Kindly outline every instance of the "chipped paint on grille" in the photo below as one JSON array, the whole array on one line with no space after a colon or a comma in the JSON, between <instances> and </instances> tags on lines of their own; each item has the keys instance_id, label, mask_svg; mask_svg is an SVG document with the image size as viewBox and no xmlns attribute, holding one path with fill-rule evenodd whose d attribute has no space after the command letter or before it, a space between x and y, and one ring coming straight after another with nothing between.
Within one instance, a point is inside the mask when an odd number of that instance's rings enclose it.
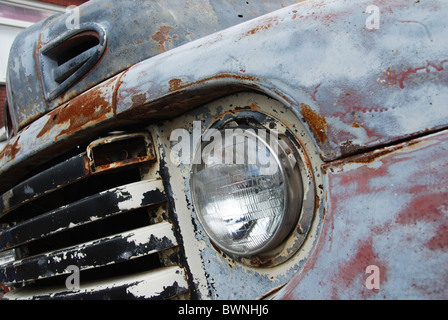
<instances>
[{"instance_id":1,"label":"chipped paint on grille","mask_svg":"<svg viewBox=\"0 0 448 320\"><path fill-rule=\"evenodd\" d=\"M173 291L169 296L176 296L178 293L187 291L188 287L185 280L185 276L184 272L180 268L169 276L168 278L166 272L162 273L159 275L153 278L151 282L140 282L127 288L127 290L131 295L137 299L150 299L154 297L163 297L167 295L163 293ZM166 286L166 283L172 283L172 286Z\"/></svg>"},{"instance_id":2,"label":"chipped paint on grille","mask_svg":"<svg viewBox=\"0 0 448 320\"><path fill-rule=\"evenodd\" d=\"M140 207L145 203L145 198L152 199L151 195L156 192L159 196L159 193L163 193L163 184L161 180L149 182L139 183L121 188L117 188L115 194L117 198L121 199L118 203L118 207L121 211L125 211ZM156 199L161 198L157 195Z\"/></svg>"},{"instance_id":3,"label":"chipped paint on grille","mask_svg":"<svg viewBox=\"0 0 448 320\"><path fill-rule=\"evenodd\" d=\"M168 248L172 247L176 244L176 240L171 230L171 225L167 222L163 222L153 226L151 229L151 233L143 232L136 232L132 234L126 238L127 242L132 243L137 246L143 245L149 243L156 249L160 247L164 248Z\"/></svg>"},{"instance_id":4,"label":"chipped paint on grille","mask_svg":"<svg viewBox=\"0 0 448 320\"><path fill-rule=\"evenodd\" d=\"M81 270L85 270L144 256L163 250L174 247L177 243L172 231L170 223L166 222L144 227L80 244L75 246L21 259L4 265L0 272L0 283L9 284L32 281L35 279L41 279L66 274L70 272L66 269L69 265L77 265Z\"/></svg>"},{"instance_id":5,"label":"chipped paint on grille","mask_svg":"<svg viewBox=\"0 0 448 320\"><path fill-rule=\"evenodd\" d=\"M99 219L104 219L132 210L164 202L166 199L163 189L163 185L161 180L148 180L134 183L101 192L100 193L60 207L34 218L35 219L25 221L0 231L0 249L6 247L17 246L58 233L93 222ZM101 203L101 210L98 210L98 203ZM96 210L97 216L91 216Z\"/></svg>"},{"instance_id":6,"label":"chipped paint on grille","mask_svg":"<svg viewBox=\"0 0 448 320\"><path fill-rule=\"evenodd\" d=\"M106 297L110 299L168 299L174 297L179 294L188 291L188 286L185 279L185 274L183 270L177 267L167 267L156 270L137 274L129 276L124 276L115 278L110 281L96 281L88 283L82 283L79 290L66 291L67 289L57 292L46 289L41 289L31 293L26 290L21 289L17 289L9 293L6 298L12 300L25 300L36 299L40 300L51 299L66 299L70 300L79 299L100 299Z\"/></svg>"}]
</instances>

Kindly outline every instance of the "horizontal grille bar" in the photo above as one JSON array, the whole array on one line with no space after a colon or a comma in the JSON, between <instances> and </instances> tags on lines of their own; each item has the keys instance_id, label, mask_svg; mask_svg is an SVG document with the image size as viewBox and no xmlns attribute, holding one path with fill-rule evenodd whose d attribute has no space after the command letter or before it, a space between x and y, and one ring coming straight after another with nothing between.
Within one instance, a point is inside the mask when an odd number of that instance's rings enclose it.
<instances>
[{"instance_id":1,"label":"horizontal grille bar","mask_svg":"<svg viewBox=\"0 0 448 320\"><path fill-rule=\"evenodd\" d=\"M189 291L184 269L179 266L181 254L168 212L169 205L163 181L158 170L158 163L151 136L147 131L128 133L117 131L90 142L85 142L85 151L81 145L58 158L29 173L30 177L0 195L0 253L3 257L0 267L0 283L10 289L6 299L169 299ZM77 269L81 288L69 289L66 280Z\"/></svg>"},{"instance_id":2,"label":"horizontal grille bar","mask_svg":"<svg viewBox=\"0 0 448 320\"><path fill-rule=\"evenodd\" d=\"M167 201L163 191L163 184L161 180L154 180L152 181L142 181L111 189L91 196L28 220L0 232L0 251L21 245L36 239L40 239L66 230L72 228L87 224L97 220L105 218L131 210Z\"/></svg>"},{"instance_id":3,"label":"horizontal grille bar","mask_svg":"<svg viewBox=\"0 0 448 320\"><path fill-rule=\"evenodd\" d=\"M17 289L5 295L6 299L14 300L31 299L98 299L145 299L154 300L169 299L188 291L188 286L183 269L176 266L171 266L147 272L120 277L92 283L83 284L81 279L80 290L68 290L65 288L49 288L37 290L25 287Z\"/></svg>"},{"instance_id":4,"label":"horizontal grille bar","mask_svg":"<svg viewBox=\"0 0 448 320\"><path fill-rule=\"evenodd\" d=\"M139 133L125 134L98 139L90 143L86 148L86 152L81 153L51 167L39 173L20 183L7 191L0 196L0 220L8 213L18 208L31 201L53 192L97 173L131 166L146 162L152 162L156 160L154 152L151 138L148 133L144 132Z\"/></svg>"},{"instance_id":5,"label":"horizontal grille bar","mask_svg":"<svg viewBox=\"0 0 448 320\"><path fill-rule=\"evenodd\" d=\"M90 175L90 171L85 167L88 166L87 161L86 152L78 155L56 165L22 182L2 195L0 205L0 218L16 208L32 200L56 190L61 187L68 185L89 175Z\"/></svg>"},{"instance_id":6,"label":"horizontal grille bar","mask_svg":"<svg viewBox=\"0 0 448 320\"><path fill-rule=\"evenodd\" d=\"M0 271L0 283L12 284L24 282L66 274L71 272L66 268L71 265L77 266L81 271L92 268L99 267L143 256L174 247L177 243L171 228L171 224L167 222L162 222L157 224L133 230L75 246L40 255L25 258L5 265Z\"/></svg>"}]
</instances>

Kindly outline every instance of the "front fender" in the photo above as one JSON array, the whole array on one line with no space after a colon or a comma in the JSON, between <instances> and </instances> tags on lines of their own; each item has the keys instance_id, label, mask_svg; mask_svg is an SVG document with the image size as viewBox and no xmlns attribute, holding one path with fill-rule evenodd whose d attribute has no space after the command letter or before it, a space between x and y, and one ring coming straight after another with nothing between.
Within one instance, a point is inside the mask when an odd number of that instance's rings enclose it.
<instances>
[{"instance_id":1,"label":"front fender","mask_svg":"<svg viewBox=\"0 0 448 320\"><path fill-rule=\"evenodd\" d=\"M308 1L285 8L181 46L135 65L38 119L9 141L0 156L0 174L13 170L19 174L25 165L29 168L49 158L44 154L59 154L74 141L109 127L126 124L131 120L170 118L220 96L246 88L263 92L291 107L307 124L319 148L322 159L327 161L447 127L448 113L445 103L448 97L448 74L444 67L447 61L446 24L442 23L448 12L448 4L442 1L410 3L406 1L383 2L379 5L381 21L378 29L370 29L366 27L368 1L346 2L332 1Z\"/></svg>"}]
</instances>

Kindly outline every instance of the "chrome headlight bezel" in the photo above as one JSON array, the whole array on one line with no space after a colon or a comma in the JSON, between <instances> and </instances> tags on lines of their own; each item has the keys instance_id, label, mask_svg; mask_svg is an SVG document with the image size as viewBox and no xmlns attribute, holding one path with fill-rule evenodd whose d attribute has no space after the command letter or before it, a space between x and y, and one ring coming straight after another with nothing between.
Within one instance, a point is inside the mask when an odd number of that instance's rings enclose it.
<instances>
[{"instance_id":1,"label":"chrome headlight bezel","mask_svg":"<svg viewBox=\"0 0 448 320\"><path fill-rule=\"evenodd\" d=\"M203 218L195 193L194 176L197 172L198 165L205 165L196 158L201 157L203 149L208 144L203 142L210 140L206 132L196 148L190 173L190 186L192 202L198 219L214 247L244 265L260 267L271 267L284 262L296 253L303 243L310 228L314 214L314 188L303 188L306 184L313 185L313 178L306 166L307 158L298 140L286 126L268 115L253 111L243 111L236 114L226 114L208 128L223 130L227 128L254 129L262 129L268 132L276 130L278 139L271 142L268 133L265 139L258 137L264 144L270 146L272 142L277 146L277 151L275 157L284 180L284 210L282 219L277 230L268 241L255 250L246 253L226 247L210 230Z\"/></svg>"}]
</instances>

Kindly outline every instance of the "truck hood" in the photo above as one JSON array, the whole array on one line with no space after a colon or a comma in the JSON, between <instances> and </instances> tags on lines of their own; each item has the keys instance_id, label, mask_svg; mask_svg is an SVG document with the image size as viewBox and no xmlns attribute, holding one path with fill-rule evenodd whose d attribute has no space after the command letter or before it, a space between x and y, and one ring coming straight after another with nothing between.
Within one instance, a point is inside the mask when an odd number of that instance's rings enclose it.
<instances>
[{"instance_id":1,"label":"truck hood","mask_svg":"<svg viewBox=\"0 0 448 320\"><path fill-rule=\"evenodd\" d=\"M92 87L139 62L183 44L264 14L298 2L297 0L286 0L247 2L232 0L173 0L143 1L127 0L123 1L105 0L92 0L63 14L53 16L30 27L19 34L12 46L8 68L7 84L8 88L8 107L6 111L9 119L10 135L13 135L44 114Z\"/></svg>"}]
</instances>

